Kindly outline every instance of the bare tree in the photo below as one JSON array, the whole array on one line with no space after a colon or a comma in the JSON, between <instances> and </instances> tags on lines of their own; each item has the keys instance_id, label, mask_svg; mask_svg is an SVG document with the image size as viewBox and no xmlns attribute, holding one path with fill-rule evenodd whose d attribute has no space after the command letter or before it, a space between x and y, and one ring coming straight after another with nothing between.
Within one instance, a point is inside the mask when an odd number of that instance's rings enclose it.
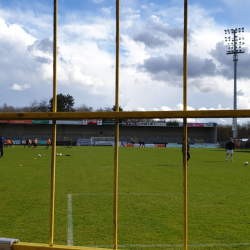
<instances>
[{"instance_id":1,"label":"bare tree","mask_svg":"<svg viewBox=\"0 0 250 250\"><path fill-rule=\"evenodd\" d=\"M85 112L93 112L93 107L88 107L88 106L84 104L82 105L74 110L77 110L75 111L82 112L80 111Z\"/></svg>"},{"instance_id":2,"label":"bare tree","mask_svg":"<svg viewBox=\"0 0 250 250\"><path fill-rule=\"evenodd\" d=\"M49 106L46 99L39 100L41 101L39 103L36 99L30 102L30 112L48 112L49 110Z\"/></svg>"}]
</instances>

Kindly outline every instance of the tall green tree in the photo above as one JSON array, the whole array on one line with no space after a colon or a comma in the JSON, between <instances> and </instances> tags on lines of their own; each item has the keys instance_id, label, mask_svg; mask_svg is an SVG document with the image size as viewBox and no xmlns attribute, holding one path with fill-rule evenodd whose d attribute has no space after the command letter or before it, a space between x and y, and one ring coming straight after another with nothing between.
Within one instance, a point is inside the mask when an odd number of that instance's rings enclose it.
<instances>
[{"instance_id":1,"label":"tall green tree","mask_svg":"<svg viewBox=\"0 0 250 250\"><path fill-rule=\"evenodd\" d=\"M70 94L64 95L60 93L61 94L57 94L57 111L60 112L70 112L75 111L74 106L75 101L74 100L73 96L69 95ZM51 98L49 102L50 103L49 106L50 111L52 111L53 105L53 98Z\"/></svg>"},{"instance_id":2,"label":"tall green tree","mask_svg":"<svg viewBox=\"0 0 250 250\"><path fill-rule=\"evenodd\" d=\"M116 111L116 105L113 105L112 109L108 111ZM119 111L123 111L123 110L119 105Z\"/></svg>"}]
</instances>

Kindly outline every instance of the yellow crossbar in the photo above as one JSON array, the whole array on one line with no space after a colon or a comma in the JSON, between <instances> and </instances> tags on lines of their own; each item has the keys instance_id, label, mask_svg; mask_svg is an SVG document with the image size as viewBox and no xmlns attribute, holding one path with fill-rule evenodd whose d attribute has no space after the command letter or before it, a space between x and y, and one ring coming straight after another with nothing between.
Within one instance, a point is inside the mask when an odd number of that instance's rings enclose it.
<instances>
[{"instance_id":1,"label":"yellow crossbar","mask_svg":"<svg viewBox=\"0 0 250 250\"><path fill-rule=\"evenodd\" d=\"M49 244L28 243L24 242L16 242L18 243L13 243L12 248L12 250L50 250L48 249L55 250L103 250L106 248L101 248L83 247L72 246L58 245L54 245L50 246ZM107 249L105 250L109 250L111 249Z\"/></svg>"},{"instance_id":2,"label":"yellow crossbar","mask_svg":"<svg viewBox=\"0 0 250 250\"><path fill-rule=\"evenodd\" d=\"M250 117L250 112L249 108L244 110L197 110L175 111L134 111L112 112L55 112L41 112L19 113L0 113L0 120L48 120L79 119L130 119L159 118L206 118L221 118L244 117Z\"/></svg>"}]
</instances>

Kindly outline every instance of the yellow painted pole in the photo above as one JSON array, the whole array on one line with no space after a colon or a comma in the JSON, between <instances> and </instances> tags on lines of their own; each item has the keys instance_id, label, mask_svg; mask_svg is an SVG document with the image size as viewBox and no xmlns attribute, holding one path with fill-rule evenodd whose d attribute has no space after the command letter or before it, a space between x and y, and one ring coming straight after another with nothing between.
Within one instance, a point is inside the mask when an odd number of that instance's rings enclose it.
<instances>
[{"instance_id":1,"label":"yellow painted pole","mask_svg":"<svg viewBox=\"0 0 250 250\"><path fill-rule=\"evenodd\" d=\"M119 140L119 121L120 120L116 119L115 126L115 142L114 163L114 216L113 220L114 226L114 236L113 249L116 250L118 247L118 160ZM120 33L119 29L120 23L120 0L117 0L116 3L116 83L115 104L115 112L119 112L119 39Z\"/></svg>"},{"instance_id":2,"label":"yellow painted pole","mask_svg":"<svg viewBox=\"0 0 250 250\"><path fill-rule=\"evenodd\" d=\"M112 112L55 112L37 112L11 113L7 112L0 113L0 120L50 120L57 119L55 120L93 119L141 119L164 118L173 118L177 119L190 118L231 118L235 117L248 118L250 117L250 109L246 109L244 110L192 110L166 111L134 111Z\"/></svg>"},{"instance_id":3,"label":"yellow painted pole","mask_svg":"<svg viewBox=\"0 0 250 250\"><path fill-rule=\"evenodd\" d=\"M188 233L187 204L187 137L187 118L184 118L183 121L183 215L184 219L183 228L183 246L184 250L188 250ZM186 111L187 109L187 45L188 23L188 0L184 0L184 39L183 60L183 110Z\"/></svg>"},{"instance_id":4,"label":"yellow painted pole","mask_svg":"<svg viewBox=\"0 0 250 250\"><path fill-rule=\"evenodd\" d=\"M50 245L46 244L33 243L21 242L16 242L18 243L13 243L11 250L110 250L110 247L109 249L105 248L89 247L70 246L64 245L54 245L51 247Z\"/></svg>"},{"instance_id":5,"label":"yellow painted pole","mask_svg":"<svg viewBox=\"0 0 250 250\"><path fill-rule=\"evenodd\" d=\"M54 214L55 194L55 180L56 150L56 120L53 120L53 124L52 145L51 166L51 198L50 219L50 228L49 245L51 246L53 245L54 237ZM57 112L57 0L54 0L54 35L53 56L53 103L52 112L55 113Z\"/></svg>"}]
</instances>

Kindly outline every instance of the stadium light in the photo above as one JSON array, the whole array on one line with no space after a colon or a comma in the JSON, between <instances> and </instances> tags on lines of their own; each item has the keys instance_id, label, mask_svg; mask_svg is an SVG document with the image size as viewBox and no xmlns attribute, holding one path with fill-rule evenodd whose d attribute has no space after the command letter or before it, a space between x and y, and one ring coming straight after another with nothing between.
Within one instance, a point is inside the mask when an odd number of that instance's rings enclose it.
<instances>
[{"instance_id":1,"label":"stadium light","mask_svg":"<svg viewBox=\"0 0 250 250\"><path fill-rule=\"evenodd\" d=\"M232 62L233 60L234 62L234 108L236 111L237 107L237 68L238 54L241 53L245 53L245 51L246 50L242 49L242 45L246 44L242 41L244 41L244 37L239 37L235 34L238 32L239 33L244 32L244 28L234 28L236 29L231 29L232 37L228 36L229 37L225 37L225 42L231 42L226 44L227 50L227 55L232 54L233 56ZM233 138L237 139L237 118L233 118L232 126L233 134ZM228 29L223 31L226 33L224 34L230 34L230 30Z\"/></svg>"}]
</instances>

